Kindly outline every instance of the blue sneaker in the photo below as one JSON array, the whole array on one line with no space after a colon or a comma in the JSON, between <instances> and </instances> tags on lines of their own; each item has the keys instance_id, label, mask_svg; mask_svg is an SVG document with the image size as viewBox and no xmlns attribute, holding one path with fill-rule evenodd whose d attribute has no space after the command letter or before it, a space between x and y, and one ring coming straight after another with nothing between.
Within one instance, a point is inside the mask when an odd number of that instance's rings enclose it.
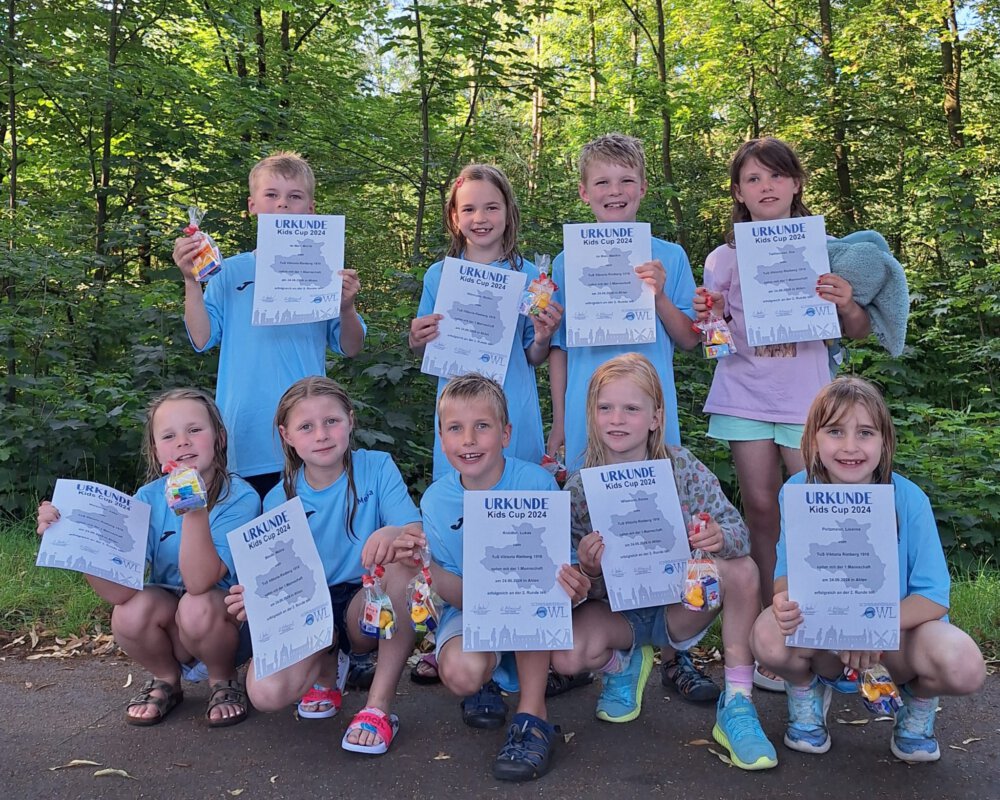
<instances>
[{"instance_id":1,"label":"blue sneaker","mask_svg":"<svg viewBox=\"0 0 1000 800\"><path fill-rule=\"evenodd\" d=\"M831 702L832 690L830 686L821 683L814 677L806 696L800 696L792 685L787 687L787 699L789 720L784 739L785 746L800 752L821 754L829 751L831 744L830 736L826 723L826 717Z\"/></svg>"},{"instance_id":2,"label":"blue sneaker","mask_svg":"<svg viewBox=\"0 0 1000 800\"><path fill-rule=\"evenodd\" d=\"M937 761L940 757L940 750L934 732L934 723L938 702L937 697L927 699L921 698L916 702L905 686L902 691L904 705L896 712L890 749L894 756L905 762L912 763Z\"/></svg>"},{"instance_id":3,"label":"blue sneaker","mask_svg":"<svg viewBox=\"0 0 1000 800\"><path fill-rule=\"evenodd\" d=\"M762 730L755 708L750 698L741 693L736 693L727 703L725 693L720 698L717 705L717 720L713 730L714 739L729 751L731 760L737 767L747 770L760 770L776 767L777 761L775 749Z\"/></svg>"},{"instance_id":4,"label":"blue sneaker","mask_svg":"<svg viewBox=\"0 0 1000 800\"><path fill-rule=\"evenodd\" d=\"M855 694L859 693L859 683L857 679L849 679L843 672L833 679L828 679L821 675L818 676L820 683L829 686L838 693L843 694Z\"/></svg>"},{"instance_id":5,"label":"blue sneaker","mask_svg":"<svg viewBox=\"0 0 1000 800\"><path fill-rule=\"evenodd\" d=\"M597 704L596 717L601 720L614 723L624 723L636 719L640 713L644 688L652 671L654 657L652 647L648 645L633 650L628 664L622 672L604 676L603 688Z\"/></svg>"}]
</instances>

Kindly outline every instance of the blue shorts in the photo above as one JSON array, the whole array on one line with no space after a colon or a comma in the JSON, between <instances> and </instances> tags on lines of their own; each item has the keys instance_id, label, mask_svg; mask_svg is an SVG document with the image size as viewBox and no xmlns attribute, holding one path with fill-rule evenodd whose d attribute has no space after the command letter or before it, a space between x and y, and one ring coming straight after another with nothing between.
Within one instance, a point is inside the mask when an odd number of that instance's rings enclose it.
<instances>
[{"instance_id":1,"label":"blue shorts","mask_svg":"<svg viewBox=\"0 0 1000 800\"><path fill-rule=\"evenodd\" d=\"M768 422L718 414L711 414L707 433L709 437L730 442L739 441L773 440L777 445L793 449L800 449L804 425L799 424Z\"/></svg>"},{"instance_id":2,"label":"blue shorts","mask_svg":"<svg viewBox=\"0 0 1000 800\"><path fill-rule=\"evenodd\" d=\"M446 642L459 636L463 635L463 616L461 610L444 603L441 613L441 618L435 634L436 647L435 652L436 657L440 656L441 649ZM497 664L492 677L505 692L519 692L519 686L516 665L513 653L494 651Z\"/></svg>"},{"instance_id":3,"label":"blue shorts","mask_svg":"<svg viewBox=\"0 0 1000 800\"><path fill-rule=\"evenodd\" d=\"M628 610L620 612L632 629L633 637L632 649L646 645L653 645L661 648L667 646L679 651L686 651L698 644L714 620L714 616L708 617L705 628L694 636L680 642L676 641L670 636L665 617L666 606Z\"/></svg>"}]
</instances>

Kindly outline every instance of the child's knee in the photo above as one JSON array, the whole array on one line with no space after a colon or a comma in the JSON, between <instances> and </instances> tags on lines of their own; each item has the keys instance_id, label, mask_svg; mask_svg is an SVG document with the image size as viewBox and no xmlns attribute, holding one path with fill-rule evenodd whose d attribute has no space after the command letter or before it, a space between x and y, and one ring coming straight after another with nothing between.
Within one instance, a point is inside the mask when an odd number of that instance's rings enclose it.
<instances>
[{"instance_id":1,"label":"child's knee","mask_svg":"<svg viewBox=\"0 0 1000 800\"><path fill-rule=\"evenodd\" d=\"M262 712L267 713L281 710L299 698L294 692L290 692L283 682L276 680L263 679L247 684L247 695L254 708Z\"/></svg>"},{"instance_id":2,"label":"child's knee","mask_svg":"<svg viewBox=\"0 0 1000 800\"><path fill-rule=\"evenodd\" d=\"M772 610L768 608L759 615L751 630L750 639L751 650L758 660L767 662L780 660L785 650L784 638L777 626Z\"/></svg>"},{"instance_id":3,"label":"child's knee","mask_svg":"<svg viewBox=\"0 0 1000 800\"><path fill-rule=\"evenodd\" d=\"M453 694L464 697L475 693L491 678L492 670L485 669L487 660L476 656L489 654L467 654L460 652L453 652L446 655L443 651L439 656L438 661L439 675L442 682Z\"/></svg>"},{"instance_id":4,"label":"child's knee","mask_svg":"<svg viewBox=\"0 0 1000 800\"><path fill-rule=\"evenodd\" d=\"M210 593L197 595L185 594L178 603L176 614L177 627L187 636L194 638L201 638L218 631L219 622L228 624L225 609Z\"/></svg>"},{"instance_id":5,"label":"child's knee","mask_svg":"<svg viewBox=\"0 0 1000 800\"><path fill-rule=\"evenodd\" d=\"M727 598L740 598L747 597L756 600L760 589L759 571L756 564L750 556L745 556L733 559L717 559L716 564L719 572L721 586L725 602Z\"/></svg>"},{"instance_id":6,"label":"child's knee","mask_svg":"<svg viewBox=\"0 0 1000 800\"><path fill-rule=\"evenodd\" d=\"M963 634L963 641L954 645L947 650L946 663L940 666L942 675L949 685L949 694L956 696L975 693L981 689L986 679L986 668L985 661L978 647L971 638Z\"/></svg>"}]
</instances>

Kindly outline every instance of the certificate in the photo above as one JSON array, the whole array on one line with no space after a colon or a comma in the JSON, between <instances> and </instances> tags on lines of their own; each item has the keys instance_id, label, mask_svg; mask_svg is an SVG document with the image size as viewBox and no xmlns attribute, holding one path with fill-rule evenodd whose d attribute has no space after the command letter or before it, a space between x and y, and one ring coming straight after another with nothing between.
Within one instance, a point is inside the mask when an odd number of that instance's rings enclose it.
<instances>
[{"instance_id":1,"label":"certificate","mask_svg":"<svg viewBox=\"0 0 1000 800\"><path fill-rule=\"evenodd\" d=\"M841 332L835 304L820 298L816 291L819 276L830 272L823 215L762 222L736 223L734 227L738 266L748 343L756 346L841 338Z\"/></svg>"},{"instance_id":2,"label":"certificate","mask_svg":"<svg viewBox=\"0 0 1000 800\"><path fill-rule=\"evenodd\" d=\"M527 491L466 491L464 495L463 584L463 643L465 651L528 651L572 649L572 602L556 579L560 565L570 563L569 494L565 492Z\"/></svg>"},{"instance_id":3,"label":"certificate","mask_svg":"<svg viewBox=\"0 0 1000 800\"><path fill-rule=\"evenodd\" d=\"M794 634L785 639L788 646L835 650L897 650L899 646L899 613L900 591L897 534L893 486L889 484L869 485L837 485L803 484L784 486L783 491L783 509L789 598L799 604L804 620Z\"/></svg>"},{"instance_id":4,"label":"certificate","mask_svg":"<svg viewBox=\"0 0 1000 800\"><path fill-rule=\"evenodd\" d=\"M686 564L691 555L687 532L670 461L666 459L628 463L583 469L581 474L593 529L601 533L605 544L602 569L612 610L617 611L666 605L680 601L686 573Z\"/></svg>"},{"instance_id":5,"label":"certificate","mask_svg":"<svg viewBox=\"0 0 1000 800\"><path fill-rule=\"evenodd\" d=\"M60 511L60 518L47 529L41 539L36 565L67 569L102 578L132 589L142 590L151 509L149 505L109 487L93 482L59 479L56 483L51 503Z\"/></svg>"},{"instance_id":6,"label":"certificate","mask_svg":"<svg viewBox=\"0 0 1000 800\"><path fill-rule=\"evenodd\" d=\"M258 214L258 221L255 278L252 324L256 326L287 325L329 320L340 317L344 252L345 220L343 216L302 214L298 215Z\"/></svg>"},{"instance_id":7,"label":"certificate","mask_svg":"<svg viewBox=\"0 0 1000 800\"><path fill-rule=\"evenodd\" d=\"M439 324L439 335L426 345L421 371L428 374L448 378L475 372L491 378L503 385L508 367L513 341L519 322L519 305L526 283L525 273L448 257L444 261L433 313L444 315Z\"/></svg>"},{"instance_id":8,"label":"certificate","mask_svg":"<svg viewBox=\"0 0 1000 800\"><path fill-rule=\"evenodd\" d=\"M635 274L635 267L651 260L651 236L649 223L612 223L567 224L563 226L566 304L566 326L567 346L574 347L652 343L656 341L655 291Z\"/></svg>"},{"instance_id":9,"label":"certificate","mask_svg":"<svg viewBox=\"0 0 1000 800\"><path fill-rule=\"evenodd\" d=\"M309 527L300 498L296 497L227 534L240 583L244 586L244 601L251 635L255 676L259 680L332 645L334 628L332 607L324 569Z\"/></svg>"}]
</instances>

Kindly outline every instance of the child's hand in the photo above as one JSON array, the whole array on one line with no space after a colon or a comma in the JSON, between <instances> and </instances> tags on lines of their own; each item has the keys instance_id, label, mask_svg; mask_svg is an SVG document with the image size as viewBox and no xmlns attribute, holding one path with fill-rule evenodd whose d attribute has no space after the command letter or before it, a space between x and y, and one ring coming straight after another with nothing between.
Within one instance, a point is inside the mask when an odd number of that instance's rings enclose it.
<instances>
[{"instance_id":1,"label":"child's hand","mask_svg":"<svg viewBox=\"0 0 1000 800\"><path fill-rule=\"evenodd\" d=\"M418 565L422 564L421 553L427 546L427 540L420 524L412 524L402 527L401 531L393 541L393 551L394 561Z\"/></svg>"},{"instance_id":2,"label":"child's hand","mask_svg":"<svg viewBox=\"0 0 1000 800\"><path fill-rule=\"evenodd\" d=\"M411 323L408 342L409 346L412 350L423 347L438 336L439 330L439 322L444 316L440 314L430 314L424 316L415 318Z\"/></svg>"},{"instance_id":3,"label":"child's hand","mask_svg":"<svg viewBox=\"0 0 1000 800\"><path fill-rule=\"evenodd\" d=\"M350 269L342 269L339 273L342 277L342 287L341 310L343 312L350 311L353 307L357 296L360 290L360 281L356 270Z\"/></svg>"},{"instance_id":4,"label":"child's hand","mask_svg":"<svg viewBox=\"0 0 1000 800\"><path fill-rule=\"evenodd\" d=\"M535 339L536 342L545 342L549 341L559 327L563 312L563 307L558 303L551 301L547 307L540 310L538 314L530 317L534 327Z\"/></svg>"},{"instance_id":5,"label":"child's hand","mask_svg":"<svg viewBox=\"0 0 1000 800\"><path fill-rule=\"evenodd\" d=\"M839 651L839 658L844 665L860 672L870 668L878 664L881 658L881 651Z\"/></svg>"},{"instance_id":6,"label":"child's hand","mask_svg":"<svg viewBox=\"0 0 1000 800\"><path fill-rule=\"evenodd\" d=\"M841 276L832 273L828 273L819 277L816 288L817 293L820 298L835 303L839 313L849 307L853 300L853 290L851 284Z\"/></svg>"},{"instance_id":7,"label":"child's hand","mask_svg":"<svg viewBox=\"0 0 1000 800\"><path fill-rule=\"evenodd\" d=\"M57 508L48 501L43 501L38 508L37 513L37 524L36 531L38 535L42 535L50 526L60 519L60 514Z\"/></svg>"},{"instance_id":8,"label":"child's hand","mask_svg":"<svg viewBox=\"0 0 1000 800\"><path fill-rule=\"evenodd\" d=\"M195 263L195 256L202 246L204 234L199 231L190 236L186 236L175 239L172 255L174 261L181 271L185 281L196 282L194 275Z\"/></svg>"},{"instance_id":9,"label":"child's hand","mask_svg":"<svg viewBox=\"0 0 1000 800\"><path fill-rule=\"evenodd\" d=\"M711 516L705 513L700 513L697 519L689 523L689 529L688 533L689 543L692 549L699 549L705 552L712 553L720 552L724 543L724 536L721 528Z\"/></svg>"},{"instance_id":10,"label":"child's hand","mask_svg":"<svg viewBox=\"0 0 1000 800\"><path fill-rule=\"evenodd\" d=\"M557 576L557 581L570 598L574 606L582 602L586 599L591 586L591 581L577 569L564 563L559 569Z\"/></svg>"},{"instance_id":11,"label":"child's hand","mask_svg":"<svg viewBox=\"0 0 1000 800\"><path fill-rule=\"evenodd\" d=\"M591 576L598 576L602 573L601 562L605 546L600 533L595 531L583 537L578 547L577 555L580 565L584 572Z\"/></svg>"},{"instance_id":12,"label":"child's hand","mask_svg":"<svg viewBox=\"0 0 1000 800\"><path fill-rule=\"evenodd\" d=\"M803 622L803 616L797 602L791 601L788 597L787 590L774 595L772 609L780 632L786 636L792 635Z\"/></svg>"},{"instance_id":13,"label":"child's hand","mask_svg":"<svg viewBox=\"0 0 1000 800\"><path fill-rule=\"evenodd\" d=\"M644 263L635 267L635 273L642 281L654 289L654 294L658 295L662 292L666 278L665 268L660 260L655 259Z\"/></svg>"},{"instance_id":14,"label":"child's hand","mask_svg":"<svg viewBox=\"0 0 1000 800\"><path fill-rule=\"evenodd\" d=\"M696 289L692 304L699 320L703 320L707 319L711 311L715 311L716 315L721 316L725 316L726 306L725 299L721 292L714 292L704 287L700 287Z\"/></svg>"},{"instance_id":15,"label":"child's hand","mask_svg":"<svg viewBox=\"0 0 1000 800\"><path fill-rule=\"evenodd\" d=\"M553 422L552 427L546 445L546 453L553 458L557 458L560 449L565 443L565 434L563 426Z\"/></svg>"},{"instance_id":16,"label":"child's hand","mask_svg":"<svg viewBox=\"0 0 1000 800\"><path fill-rule=\"evenodd\" d=\"M393 543L395 538L390 528L381 528L370 535L362 550L362 565L369 570L376 565L391 563L395 560Z\"/></svg>"},{"instance_id":17,"label":"child's hand","mask_svg":"<svg viewBox=\"0 0 1000 800\"><path fill-rule=\"evenodd\" d=\"M245 586L238 584L230 587L228 592L224 598L227 613L238 621L242 622L247 620L247 616L245 608L244 594Z\"/></svg>"}]
</instances>

